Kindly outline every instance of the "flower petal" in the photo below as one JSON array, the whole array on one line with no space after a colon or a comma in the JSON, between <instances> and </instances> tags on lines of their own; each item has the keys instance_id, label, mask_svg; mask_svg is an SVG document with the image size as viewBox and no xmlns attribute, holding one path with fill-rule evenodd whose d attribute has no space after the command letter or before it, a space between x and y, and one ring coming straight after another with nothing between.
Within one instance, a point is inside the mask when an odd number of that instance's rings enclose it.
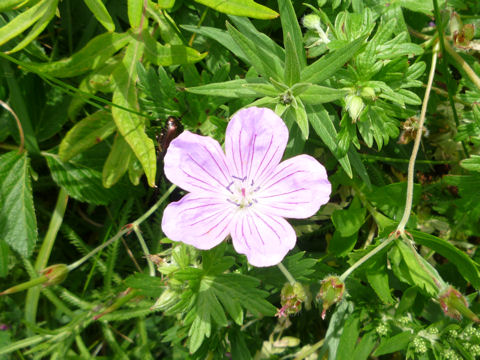
<instances>
[{"instance_id":1,"label":"flower petal","mask_svg":"<svg viewBox=\"0 0 480 360\"><path fill-rule=\"evenodd\" d=\"M232 239L235 250L239 253L246 254L249 264L259 267L271 266L279 263L294 246L296 241L296 235L294 229L284 218L252 211L242 211L237 213L231 230Z\"/></svg>"},{"instance_id":2,"label":"flower petal","mask_svg":"<svg viewBox=\"0 0 480 360\"><path fill-rule=\"evenodd\" d=\"M221 199L190 193L183 197L180 201L171 203L164 210L162 221L162 229L166 236L172 240L179 241L192 245L199 249L209 249L217 245L223 241L230 232L230 225L236 206Z\"/></svg>"},{"instance_id":3,"label":"flower petal","mask_svg":"<svg viewBox=\"0 0 480 360\"><path fill-rule=\"evenodd\" d=\"M223 192L231 181L230 172L226 163L224 154L218 142L209 137L197 135L185 130L184 132L171 142L164 159L164 169L166 177L173 183L185 190L190 192L213 193L219 194Z\"/></svg>"},{"instance_id":4,"label":"flower petal","mask_svg":"<svg viewBox=\"0 0 480 360\"><path fill-rule=\"evenodd\" d=\"M331 190L331 185L328 180L325 168L315 159L308 155L300 155L281 162L265 181L259 185L258 193L256 197L258 209L266 213L289 218L307 218L315 214L323 204L328 203Z\"/></svg>"},{"instance_id":5,"label":"flower petal","mask_svg":"<svg viewBox=\"0 0 480 360\"><path fill-rule=\"evenodd\" d=\"M254 180L255 183L262 180L266 176L277 166L282 157L288 141L288 130L282 119L271 110L267 108L250 107L239 111L233 116L229 123L226 131L225 146L226 158L233 175L240 178L247 178L249 183Z\"/></svg>"}]
</instances>

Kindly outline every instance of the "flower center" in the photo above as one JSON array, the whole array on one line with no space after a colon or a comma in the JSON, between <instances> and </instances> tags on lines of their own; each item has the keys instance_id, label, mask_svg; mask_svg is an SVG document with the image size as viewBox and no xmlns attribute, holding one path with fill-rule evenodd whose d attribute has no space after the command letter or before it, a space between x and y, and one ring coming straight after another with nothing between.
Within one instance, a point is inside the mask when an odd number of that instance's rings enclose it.
<instances>
[{"instance_id":1,"label":"flower center","mask_svg":"<svg viewBox=\"0 0 480 360\"><path fill-rule=\"evenodd\" d=\"M246 208L251 206L258 201L255 198L256 193L259 189L259 187L256 187L253 180L249 184L247 181L247 177L242 178L232 175L232 180L226 188L230 193L226 200L236 205L240 208Z\"/></svg>"}]
</instances>

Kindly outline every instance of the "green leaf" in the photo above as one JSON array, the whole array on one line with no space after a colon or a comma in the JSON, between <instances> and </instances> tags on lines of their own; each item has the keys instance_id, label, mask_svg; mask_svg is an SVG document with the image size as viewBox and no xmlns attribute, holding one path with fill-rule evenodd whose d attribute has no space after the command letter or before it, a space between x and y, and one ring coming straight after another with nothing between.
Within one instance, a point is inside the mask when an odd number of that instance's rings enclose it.
<instances>
[{"instance_id":1,"label":"green leaf","mask_svg":"<svg viewBox=\"0 0 480 360\"><path fill-rule=\"evenodd\" d=\"M0 12L1 12L12 9L21 3L25 1L23 0L2 0L2 2L0 4Z\"/></svg>"},{"instance_id":2,"label":"green leaf","mask_svg":"<svg viewBox=\"0 0 480 360\"><path fill-rule=\"evenodd\" d=\"M204 340L205 336L210 337L211 326L209 320L198 316L196 316L191 326L188 335L189 350L191 354L198 350Z\"/></svg>"},{"instance_id":3,"label":"green leaf","mask_svg":"<svg viewBox=\"0 0 480 360\"><path fill-rule=\"evenodd\" d=\"M253 66L258 73L267 79L272 78L275 80L280 81L283 77L284 69L282 65L269 55L267 51L258 44L249 39L232 26L228 21L226 25L229 33L233 39L242 50L246 57L248 58L249 64Z\"/></svg>"},{"instance_id":4,"label":"green leaf","mask_svg":"<svg viewBox=\"0 0 480 360\"><path fill-rule=\"evenodd\" d=\"M359 316L355 313L349 316L345 322L338 346L335 360L351 360L354 349L358 339L359 333Z\"/></svg>"},{"instance_id":5,"label":"green leaf","mask_svg":"<svg viewBox=\"0 0 480 360\"><path fill-rule=\"evenodd\" d=\"M60 144L59 151L60 159L65 162L82 152L104 140L114 132L116 128L111 113L103 110L100 110L88 116L77 123L70 129Z\"/></svg>"},{"instance_id":6,"label":"green leaf","mask_svg":"<svg viewBox=\"0 0 480 360\"><path fill-rule=\"evenodd\" d=\"M162 293L165 284L163 279L159 277L153 277L143 273L137 273L130 276L125 279L125 285L129 287L137 290L138 294L154 298L159 297Z\"/></svg>"},{"instance_id":7,"label":"green leaf","mask_svg":"<svg viewBox=\"0 0 480 360\"><path fill-rule=\"evenodd\" d=\"M56 155L50 154L44 154L53 179L57 185L64 187L67 192L71 197L83 202L99 205L105 205L113 201L135 194L131 186L121 183L116 185L109 189L105 189L102 185L102 175L100 171L87 166L77 161L72 160L67 163L62 163Z\"/></svg>"},{"instance_id":8,"label":"green leaf","mask_svg":"<svg viewBox=\"0 0 480 360\"><path fill-rule=\"evenodd\" d=\"M60 78L71 77L77 76L94 69L104 66L106 61L110 59L115 53L121 49L131 41L131 36L127 33L105 33L95 37L86 44L82 49L75 53L72 57L49 63L34 63L30 64L33 69L41 73Z\"/></svg>"},{"instance_id":9,"label":"green leaf","mask_svg":"<svg viewBox=\"0 0 480 360\"><path fill-rule=\"evenodd\" d=\"M360 50L366 38L365 36L355 40L334 52L324 56L302 70L301 75L301 82L320 83L327 79L333 75Z\"/></svg>"},{"instance_id":10,"label":"green leaf","mask_svg":"<svg viewBox=\"0 0 480 360\"><path fill-rule=\"evenodd\" d=\"M334 101L343 98L347 95L349 91L345 89L338 89L311 84L306 90L299 95L300 98L304 104L315 105Z\"/></svg>"},{"instance_id":11,"label":"green leaf","mask_svg":"<svg viewBox=\"0 0 480 360\"><path fill-rule=\"evenodd\" d=\"M102 1L103 0L84 0L85 3L90 10L98 21L102 24L107 31L112 32L115 30L115 25L111 17Z\"/></svg>"},{"instance_id":12,"label":"green leaf","mask_svg":"<svg viewBox=\"0 0 480 360\"><path fill-rule=\"evenodd\" d=\"M0 46L4 44L17 36L30 27L47 13L49 12L52 4L57 2L59 0L44 0L40 1L29 9L23 12L5 25L0 28Z\"/></svg>"},{"instance_id":13,"label":"green leaf","mask_svg":"<svg viewBox=\"0 0 480 360\"><path fill-rule=\"evenodd\" d=\"M355 348L355 350L351 356L352 359L359 360L367 360L376 344L378 336L375 331L371 331L361 336L361 340Z\"/></svg>"},{"instance_id":14,"label":"green leaf","mask_svg":"<svg viewBox=\"0 0 480 360\"><path fill-rule=\"evenodd\" d=\"M304 140L308 139L309 133L309 124L306 111L304 106L300 99L295 99L297 100L293 102L291 106L293 107L295 116L296 123L297 123L302 133L302 137Z\"/></svg>"},{"instance_id":15,"label":"green leaf","mask_svg":"<svg viewBox=\"0 0 480 360\"><path fill-rule=\"evenodd\" d=\"M353 199L351 206L347 209L337 210L332 213L332 221L336 229L343 237L347 237L357 233L365 221L366 212L366 208L362 207L357 197Z\"/></svg>"},{"instance_id":16,"label":"green leaf","mask_svg":"<svg viewBox=\"0 0 480 360\"><path fill-rule=\"evenodd\" d=\"M471 157L467 159L462 160L460 164L462 167L470 171L479 172L480 172L480 156L478 155L471 155Z\"/></svg>"},{"instance_id":17,"label":"green leaf","mask_svg":"<svg viewBox=\"0 0 480 360\"><path fill-rule=\"evenodd\" d=\"M299 58L299 54L296 52L297 50L290 34L291 33L286 33L285 48L286 51L285 56L285 71L284 78L285 84L291 86L298 82L300 78L300 73L301 67Z\"/></svg>"},{"instance_id":18,"label":"green leaf","mask_svg":"<svg viewBox=\"0 0 480 360\"><path fill-rule=\"evenodd\" d=\"M417 335L409 331L405 331L390 338L383 339L378 347L374 353L375 356L379 356L381 355L388 354L406 349L411 340Z\"/></svg>"},{"instance_id":19,"label":"green leaf","mask_svg":"<svg viewBox=\"0 0 480 360\"><path fill-rule=\"evenodd\" d=\"M51 0L48 7L42 15L42 16L33 27L27 36L22 39L12 50L8 51L8 53L13 53L23 49L30 43L46 28L50 21L54 16L57 9L58 1L60 0Z\"/></svg>"},{"instance_id":20,"label":"green leaf","mask_svg":"<svg viewBox=\"0 0 480 360\"><path fill-rule=\"evenodd\" d=\"M102 173L102 183L105 188L110 188L119 181L121 177L125 174L128 169L133 152L127 143L121 135L117 134L110 152L104 165Z\"/></svg>"},{"instance_id":21,"label":"green leaf","mask_svg":"<svg viewBox=\"0 0 480 360\"><path fill-rule=\"evenodd\" d=\"M259 19L265 19L263 20L273 19L279 16L279 14L273 10L269 8L262 5L256 3L252 0L231 0L227 1L221 0L194 0L197 2L204 5L209 7L215 10L226 14L249 17Z\"/></svg>"},{"instance_id":22,"label":"green leaf","mask_svg":"<svg viewBox=\"0 0 480 360\"><path fill-rule=\"evenodd\" d=\"M371 262L366 270L366 276L369 283L372 287L382 302L386 304L394 304L395 300L393 298L391 294L389 283L389 279L386 264L387 262L385 256L378 256Z\"/></svg>"},{"instance_id":23,"label":"green leaf","mask_svg":"<svg viewBox=\"0 0 480 360\"><path fill-rule=\"evenodd\" d=\"M142 14L144 1L132 0L128 0L127 5L128 3L128 17L130 25L134 29L139 27L141 23L142 19Z\"/></svg>"},{"instance_id":24,"label":"green leaf","mask_svg":"<svg viewBox=\"0 0 480 360\"><path fill-rule=\"evenodd\" d=\"M302 34L293 5L291 0L278 0L279 9L280 13L280 18L282 26L284 42L285 48L287 52L287 57L290 50L296 55L298 62L299 70L302 70L306 65L306 57L304 48L303 43L304 43ZM289 50L288 40L293 45L293 49Z\"/></svg>"},{"instance_id":25,"label":"green leaf","mask_svg":"<svg viewBox=\"0 0 480 360\"><path fill-rule=\"evenodd\" d=\"M337 137L337 133L334 125L328 113L323 106L319 105L315 106L307 104L306 109L310 122L310 123L317 134L337 159L348 176L352 178L353 175L352 170L348 156L344 156L342 157L338 156Z\"/></svg>"},{"instance_id":26,"label":"green leaf","mask_svg":"<svg viewBox=\"0 0 480 360\"><path fill-rule=\"evenodd\" d=\"M356 233L352 234L348 236L342 236L338 230L334 232L332 239L328 242L328 252L333 254L336 256L341 257L346 256L349 252L353 250L358 240L358 234Z\"/></svg>"},{"instance_id":27,"label":"green leaf","mask_svg":"<svg viewBox=\"0 0 480 360\"><path fill-rule=\"evenodd\" d=\"M9 250L8 245L4 240L0 239L0 278L4 278L8 273L8 268Z\"/></svg>"},{"instance_id":28,"label":"green leaf","mask_svg":"<svg viewBox=\"0 0 480 360\"><path fill-rule=\"evenodd\" d=\"M145 46L145 54L148 60L156 65L163 66L186 64L194 63L204 59L207 53L202 54L195 49L181 45L163 45L156 41L149 35L148 31L144 31L142 35Z\"/></svg>"},{"instance_id":29,"label":"green leaf","mask_svg":"<svg viewBox=\"0 0 480 360\"><path fill-rule=\"evenodd\" d=\"M480 289L480 273L478 269L478 264L471 259L466 253L458 249L450 243L433 235L413 230L409 230L413 237L416 243L428 247L446 258L455 265L462 276L473 285L476 289Z\"/></svg>"},{"instance_id":30,"label":"green leaf","mask_svg":"<svg viewBox=\"0 0 480 360\"><path fill-rule=\"evenodd\" d=\"M228 81L220 83L215 83L194 87L185 88L185 90L192 93L210 96L219 96L233 98L248 98L257 97L262 92L270 92L273 94L277 95L278 93L272 85L260 78L255 78L253 79L240 79Z\"/></svg>"},{"instance_id":31,"label":"green leaf","mask_svg":"<svg viewBox=\"0 0 480 360\"><path fill-rule=\"evenodd\" d=\"M37 224L35 214L30 177L30 166L28 157L25 153L21 154L14 151L1 155L0 157L0 239L4 241L13 249L26 258L30 256L37 240Z\"/></svg>"},{"instance_id":32,"label":"green leaf","mask_svg":"<svg viewBox=\"0 0 480 360\"><path fill-rule=\"evenodd\" d=\"M144 121L137 115L131 112L116 107L112 107L112 114L118 129L135 154L142 165L147 178L148 183L151 187L155 187L155 178L157 161L155 149L153 141L146 135ZM140 45L133 43L127 48L127 52L123 61L113 74L117 87L114 92L112 101L117 105L136 110L138 109L137 96L135 86L137 77L136 68L136 62L141 58L141 52Z\"/></svg>"}]
</instances>

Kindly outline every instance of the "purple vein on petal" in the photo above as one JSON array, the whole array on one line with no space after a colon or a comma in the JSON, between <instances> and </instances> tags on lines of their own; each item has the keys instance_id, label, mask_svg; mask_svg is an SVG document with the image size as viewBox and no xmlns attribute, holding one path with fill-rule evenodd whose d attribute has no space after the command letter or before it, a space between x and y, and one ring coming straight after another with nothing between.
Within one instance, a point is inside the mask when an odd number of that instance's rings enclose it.
<instances>
[{"instance_id":1,"label":"purple vein on petal","mask_svg":"<svg viewBox=\"0 0 480 360\"><path fill-rule=\"evenodd\" d=\"M192 210L201 209L199 208L209 207L217 205L224 205L224 203L222 202L219 202L215 203L211 203L200 205L194 207L190 207L183 210L178 213L180 215ZM197 199L195 200L199 200L201 199Z\"/></svg>"},{"instance_id":2,"label":"purple vein on petal","mask_svg":"<svg viewBox=\"0 0 480 360\"><path fill-rule=\"evenodd\" d=\"M205 217L200 219L197 221L190 224L188 225L190 226L194 226L211 219L212 218L216 217L219 214L225 213L224 209L220 209L220 210L209 212L208 216ZM225 218L231 213L229 212L228 211L224 218Z\"/></svg>"},{"instance_id":3,"label":"purple vein on petal","mask_svg":"<svg viewBox=\"0 0 480 360\"><path fill-rule=\"evenodd\" d=\"M242 148L242 143L241 141L243 129L240 129L239 136L238 144L239 154L240 166L241 172L240 177L244 178L243 177L243 165Z\"/></svg>"},{"instance_id":4,"label":"purple vein on petal","mask_svg":"<svg viewBox=\"0 0 480 360\"><path fill-rule=\"evenodd\" d=\"M287 195L297 192L307 190L309 189L304 188L300 188L291 191L278 194L274 194L265 196L261 196L261 194L260 193L257 197L257 199L263 199L275 197Z\"/></svg>"},{"instance_id":5,"label":"purple vein on petal","mask_svg":"<svg viewBox=\"0 0 480 360\"><path fill-rule=\"evenodd\" d=\"M219 184L222 188L226 187L226 185L222 184L219 180L212 175L201 165L195 161L193 157L189 154L188 153L188 157L201 169L209 176Z\"/></svg>"},{"instance_id":6,"label":"purple vein on petal","mask_svg":"<svg viewBox=\"0 0 480 360\"><path fill-rule=\"evenodd\" d=\"M265 242L264 242L261 234L253 218L253 216L251 216L251 220L253 224L253 226L255 229L262 244L263 245L265 245ZM258 217L257 214L256 216ZM252 233L253 235L253 232Z\"/></svg>"},{"instance_id":7,"label":"purple vein on petal","mask_svg":"<svg viewBox=\"0 0 480 360\"><path fill-rule=\"evenodd\" d=\"M251 249L247 241L246 240L244 225L245 225L245 221L239 221L237 224L237 226L239 222L241 226L241 232L243 241L245 245L248 249L248 250L252 250ZM250 234L252 234L252 232L247 220L247 224L249 227ZM245 218L246 220L248 219L246 218Z\"/></svg>"},{"instance_id":8,"label":"purple vein on petal","mask_svg":"<svg viewBox=\"0 0 480 360\"><path fill-rule=\"evenodd\" d=\"M238 167L236 161L234 147L233 141L229 142L231 143L231 155L233 156L231 156L233 163L233 164L235 168L236 174L239 174Z\"/></svg>"},{"instance_id":9,"label":"purple vein on petal","mask_svg":"<svg viewBox=\"0 0 480 360\"><path fill-rule=\"evenodd\" d=\"M254 134L252 144L249 149L250 160L249 161L250 165L247 176L249 179L253 179L249 176L251 176L251 172L253 165L254 156L255 152L255 145L257 134Z\"/></svg>"},{"instance_id":10,"label":"purple vein on petal","mask_svg":"<svg viewBox=\"0 0 480 360\"><path fill-rule=\"evenodd\" d=\"M212 190L216 190L216 188L212 187L211 184L208 183L202 180L191 175L184 170L182 168L182 172L188 177L195 180L208 186L209 188L202 187L197 185L198 184L189 183L195 187L197 187L206 191L212 192Z\"/></svg>"},{"instance_id":11,"label":"purple vein on petal","mask_svg":"<svg viewBox=\"0 0 480 360\"><path fill-rule=\"evenodd\" d=\"M208 230L200 236L203 236L209 233L214 229L221 223L229 216L230 216L230 213L228 213L220 220ZM226 222L226 225L219 234L228 226L228 222Z\"/></svg>"},{"instance_id":12,"label":"purple vein on petal","mask_svg":"<svg viewBox=\"0 0 480 360\"><path fill-rule=\"evenodd\" d=\"M220 166L215 158L208 148L207 149L204 145L204 148L210 156L215 163L219 170L225 178L228 184L229 178ZM226 167L226 164L224 164L227 169L228 171L228 167Z\"/></svg>"},{"instance_id":13,"label":"purple vein on petal","mask_svg":"<svg viewBox=\"0 0 480 360\"><path fill-rule=\"evenodd\" d=\"M280 236L274 228L260 216L257 216L257 218L261 220L277 237L280 241L281 237ZM283 226L280 223L270 216L269 216L265 214L264 215L269 217L270 219L274 221L282 227L283 230Z\"/></svg>"},{"instance_id":14,"label":"purple vein on petal","mask_svg":"<svg viewBox=\"0 0 480 360\"><path fill-rule=\"evenodd\" d=\"M262 159L256 169L256 173L255 174L252 178L253 179L258 179L257 175L259 170L260 170L265 159L270 150L273 140L273 135L270 140L270 142L268 148L265 152Z\"/></svg>"},{"instance_id":15,"label":"purple vein on petal","mask_svg":"<svg viewBox=\"0 0 480 360\"><path fill-rule=\"evenodd\" d=\"M272 187L282 181L298 173L307 172L304 170L298 170L286 175L273 183L274 184L265 185L265 183L263 188L264 190ZM278 173L273 176L269 179L270 181L274 179L281 171L278 172Z\"/></svg>"}]
</instances>

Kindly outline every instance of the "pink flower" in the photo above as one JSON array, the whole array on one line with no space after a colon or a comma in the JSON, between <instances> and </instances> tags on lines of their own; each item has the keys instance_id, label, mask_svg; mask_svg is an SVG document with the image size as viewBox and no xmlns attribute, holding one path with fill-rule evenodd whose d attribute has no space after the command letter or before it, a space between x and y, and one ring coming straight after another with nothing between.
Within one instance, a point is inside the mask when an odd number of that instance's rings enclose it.
<instances>
[{"instance_id":1,"label":"pink flower","mask_svg":"<svg viewBox=\"0 0 480 360\"><path fill-rule=\"evenodd\" d=\"M323 204L328 202L331 191L325 168L315 159L308 155L300 155L280 162L288 141L288 130L282 119L269 109L252 107L237 112L230 121L226 131L225 154L218 142L211 138L198 135L186 131L171 142L164 160L166 178L188 192L180 201L169 204L163 213L162 230L170 239L192 245L200 249L209 249L219 244L230 234L236 251L247 256L249 263L255 266L271 266L279 263L296 243L295 229L283 218L307 218L315 214Z\"/></svg>"}]
</instances>

